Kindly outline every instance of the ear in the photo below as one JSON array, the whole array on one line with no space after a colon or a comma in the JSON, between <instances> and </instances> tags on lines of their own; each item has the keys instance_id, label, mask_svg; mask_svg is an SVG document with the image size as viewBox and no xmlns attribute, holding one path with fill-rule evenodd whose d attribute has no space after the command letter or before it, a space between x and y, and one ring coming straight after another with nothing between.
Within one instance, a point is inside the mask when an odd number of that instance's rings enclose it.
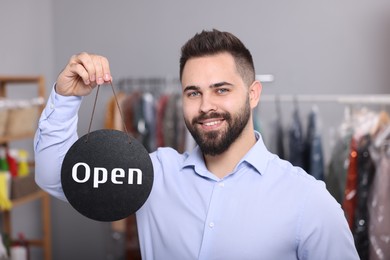
<instances>
[{"instance_id":1,"label":"ear","mask_svg":"<svg viewBox=\"0 0 390 260\"><path fill-rule=\"evenodd\" d=\"M257 106L259 102L262 89L262 85L261 85L260 81L254 81L250 87L249 88L249 97L250 105L252 109L256 107Z\"/></svg>"}]
</instances>

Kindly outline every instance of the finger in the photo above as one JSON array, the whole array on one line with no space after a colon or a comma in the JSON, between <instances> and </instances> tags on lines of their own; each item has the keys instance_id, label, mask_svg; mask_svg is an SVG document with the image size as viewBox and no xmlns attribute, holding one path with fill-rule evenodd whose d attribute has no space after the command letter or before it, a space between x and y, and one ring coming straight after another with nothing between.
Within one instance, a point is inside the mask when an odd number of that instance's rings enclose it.
<instances>
[{"instance_id":1,"label":"finger","mask_svg":"<svg viewBox=\"0 0 390 260\"><path fill-rule=\"evenodd\" d=\"M100 85L103 84L105 83L103 82L108 82L112 80L108 61L105 57L101 56L93 56L92 58L95 65L96 73L96 83Z\"/></svg>"},{"instance_id":2,"label":"finger","mask_svg":"<svg viewBox=\"0 0 390 260\"><path fill-rule=\"evenodd\" d=\"M107 58L104 57L99 55L94 55L83 52L84 53L80 53L77 57L77 61L82 64L89 75L89 80L93 83L99 84L100 85L104 83L104 82L108 82L112 81L112 77L110 71L109 63L107 59Z\"/></svg>"},{"instance_id":3,"label":"finger","mask_svg":"<svg viewBox=\"0 0 390 260\"><path fill-rule=\"evenodd\" d=\"M101 56L95 55L93 55L92 58L92 60L95 70L96 83L99 85L100 85L104 83L103 76L103 70L101 60Z\"/></svg>"},{"instance_id":4,"label":"finger","mask_svg":"<svg viewBox=\"0 0 390 260\"><path fill-rule=\"evenodd\" d=\"M73 65L71 69L74 73L79 75L79 76L83 81L85 85L90 85L91 83L90 76L88 72L87 71L84 66L78 63L77 63Z\"/></svg>"},{"instance_id":5,"label":"finger","mask_svg":"<svg viewBox=\"0 0 390 260\"><path fill-rule=\"evenodd\" d=\"M80 64L80 60L75 54L70 60L69 64L68 65L69 70L64 70L63 73L65 73L65 77L73 77L73 75L76 75L82 79L85 85L89 85L90 83L90 76L84 65L81 62ZM66 73L64 72L69 71Z\"/></svg>"},{"instance_id":6,"label":"finger","mask_svg":"<svg viewBox=\"0 0 390 260\"><path fill-rule=\"evenodd\" d=\"M88 74L89 79L91 82L95 82L96 80L96 66L94 62L94 56L89 54L85 52L83 52L76 56L76 63L78 63L82 65Z\"/></svg>"},{"instance_id":7,"label":"finger","mask_svg":"<svg viewBox=\"0 0 390 260\"><path fill-rule=\"evenodd\" d=\"M110 82L112 81L112 77L111 75L109 63L107 59L108 58L102 57L101 56L101 61L103 73L103 80L106 82Z\"/></svg>"}]
</instances>

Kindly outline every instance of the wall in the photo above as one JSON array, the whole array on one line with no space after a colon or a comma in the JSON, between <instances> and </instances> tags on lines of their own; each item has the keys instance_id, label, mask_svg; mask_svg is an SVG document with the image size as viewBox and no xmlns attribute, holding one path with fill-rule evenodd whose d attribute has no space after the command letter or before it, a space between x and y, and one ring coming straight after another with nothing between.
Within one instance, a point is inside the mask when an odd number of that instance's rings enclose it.
<instances>
[{"instance_id":1,"label":"wall","mask_svg":"<svg viewBox=\"0 0 390 260\"><path fill-rule=\"evenodd\" d=\"M42 74L49 80L53 80L53 46L52 23L52 2L49 0L38 0L33 2L22 0L20 1L1 1L0 16L1 41L0 56L0 72L2 75L7 74L17 75L24 74L31 75Z\"/></svg>"},{"instance_id":2,"label":"wall","mask_svg":"<svg viewBox=\"0 0 390 260\"><path fill-rule=\"evenodd\" d=\"M49 0L42 0L30 1L26 0L14 1L9 1L1 0L0 5L0 75L43 75L48 82L53 81L54 77L53 68L53 45L52 22L52 2ZM40 203L36 202L32 202L23 206L19 206L15 208L11 215L12 219L13 237L15 238L19 232L24 232L27 237L32 238L39 238L42 234L42 228L39 209ZM7 93L13 98L27 98L36 95L36 88L18 86ZM10 144L14 147L28 149L31 158L33 155L32 143L31 139ZM32 248L32 259L42 259L42 250L38 248Z\"/></svg>"},{"instance_id":3,"label":"wall","mask_svg":"<svg viewBox=\"0 0 390 260\"><path fill-rule=\"evenodd\" d=\"M373 91L366 86L371 86L376 91L385 91L389 80L385 68L390 64L389 55L386 51L390 38L387 28L389 24L389 2L384 0L366 1L341 1L332 0L320 3L314 3L308 0L270 2L266 1L246 1L245 4L232 1L170 1L153 3L134 1L115 1L115 3L100 1L84 1L76 5L74 1L55 1L55 37L57 70L62 68L71 54L82 51L97 52L110 58L113 73L116 78L124 76L177 75L178 69L179 48L193 34L203 29L217 28L230 31L239 36L252 51L258 73L273 73L276 77L275 87L270 91L278 93L350 93L369 93Z\"/></svg>"},{"instance_id":4,"label":"wall","mask_svg":"<svg viewBox=\"0 0 390 260\"><path fill-rule=\"evenodd\" d=\"M275 82L264 84L263 94L349 94L388 93L390 56L389 49L390 2L384 0L362 1L340 1L334 0L315 2L307 0L280 1L249 0L244 2L215 0L185 1L174 0L160 1L96 1L90 0L78 1L43 0L31 2L25 1L9 1L0 8L0 21L1 31L14 37L2 37L0 53L0 72L11 73L44 73L48 78L48 91L56 76L73 54L84 51L102 54L109 58L114 79L132 76L177 76L180 46L193 34L202 30L215 28L230 31L239 36L252 52L258 74L269 73L275 75ZM107 250L104 237L108 236L107 225L87 220L73 211L67 204L53 200L53 246L55 259L74 259L78 258L105 259ZM328 124L337 125L342 119L342 107L337 107L333 104L325 104L320 110ZM85 97L80 113L79 134L86 134L91 113L93 97ZM93 125L94 129L102 127L105 102L112 95L110 89L102 89ZM274 108L272 104L261 104L260 109L261 117L265 123L272 119ZM291 104L282 104L285 125L290 118ZM312 104L300 104L304 113Z\"/></svg>"},{"instance_id":5,"label":"wall","mask_svg":"<svg viewBox=\"0 0 390 260\"><path fill-rule=\"evenodd\" d=\"M75 3L71 1L55 1L55 46L59 46L55 55L57 72L61 69L72 54L84 51L98 53L109 58L114 78L149 76L177 76L180 46L193 34L202 30L215 28L230 31L239 36L252 52L258 74L270 73L276 77L272 84L264 84L263 94L354 94L387 93L390 75L387 71L390 64L390 54L387 49L390 43L389 23L389 2L384 0L364 1L342 1L332 0L320 3L307 0L273 2L252 0L242 2L216 0L212 1L177 1L171 0L162 2L116 1L114 3L101 1L84 1ZM320 110L327 126L333 126L329 129L324 129L326 139L331 139L335 129L342 119L344 106L332 104L324 104ZM267 135L268 123L275 111L273 103L262 103L259 108L264 127L264 135ZM86 119L90 118L93 97L91 95L83 104L81 113ZM287 126L291 117L292 104L282 104L282 116ZM113 94L110 89L105 89L104 94L100 96L100 104L105 104L106 99ZM80 125L80 133L85 133L89 120L84 120ZM303 117L312 104L300 104ZM102 125L103 117L94 119L95 128ZM100 113L104 113L104 105L97 108ZM326 147L326 154L330 151L331 147Z\"/></svg>"}]
</instances>

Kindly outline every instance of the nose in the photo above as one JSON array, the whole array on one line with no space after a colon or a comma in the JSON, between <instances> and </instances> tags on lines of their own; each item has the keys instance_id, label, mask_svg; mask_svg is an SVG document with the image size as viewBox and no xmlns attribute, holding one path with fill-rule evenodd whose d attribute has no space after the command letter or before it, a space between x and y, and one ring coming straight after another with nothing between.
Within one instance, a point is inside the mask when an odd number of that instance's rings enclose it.
<instances>
[{"instance_id":1,"label":"nose","mask_svg":"<svg viewBox=\"0 0 390 260\"><path fill-rule=\"evenodd\" d=\"M213 99L209 95L203 94L202 97L200 106L199 111L203 113L207 113L211 111L215 111L217 110L217 106Z\"/></svg>"}]
</instances>

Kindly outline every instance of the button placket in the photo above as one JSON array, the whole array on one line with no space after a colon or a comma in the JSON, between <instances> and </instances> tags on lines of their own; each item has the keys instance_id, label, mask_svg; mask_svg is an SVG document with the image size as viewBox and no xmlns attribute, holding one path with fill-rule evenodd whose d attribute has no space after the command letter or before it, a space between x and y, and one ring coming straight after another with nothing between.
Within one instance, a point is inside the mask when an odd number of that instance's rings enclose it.
<instances>
[{"instance_id":1,"label":"button placket","mask_svg":"<svg viewBox=\"0 0 390 260\"><path fill-rule=\"evenodd\" d=\"M221 212L220 208L223 207L221 201L224 188L225 185L224 182L215 182L213 192L210 199L209 207L205 221L205 227L203 235L202 247L200 250L199 259L208 259L209 253L211 249L210 247L213 243L211 241L215 240L216 228L218 224L218 220L220 212Z\"/></svg>"}]
</instances>

